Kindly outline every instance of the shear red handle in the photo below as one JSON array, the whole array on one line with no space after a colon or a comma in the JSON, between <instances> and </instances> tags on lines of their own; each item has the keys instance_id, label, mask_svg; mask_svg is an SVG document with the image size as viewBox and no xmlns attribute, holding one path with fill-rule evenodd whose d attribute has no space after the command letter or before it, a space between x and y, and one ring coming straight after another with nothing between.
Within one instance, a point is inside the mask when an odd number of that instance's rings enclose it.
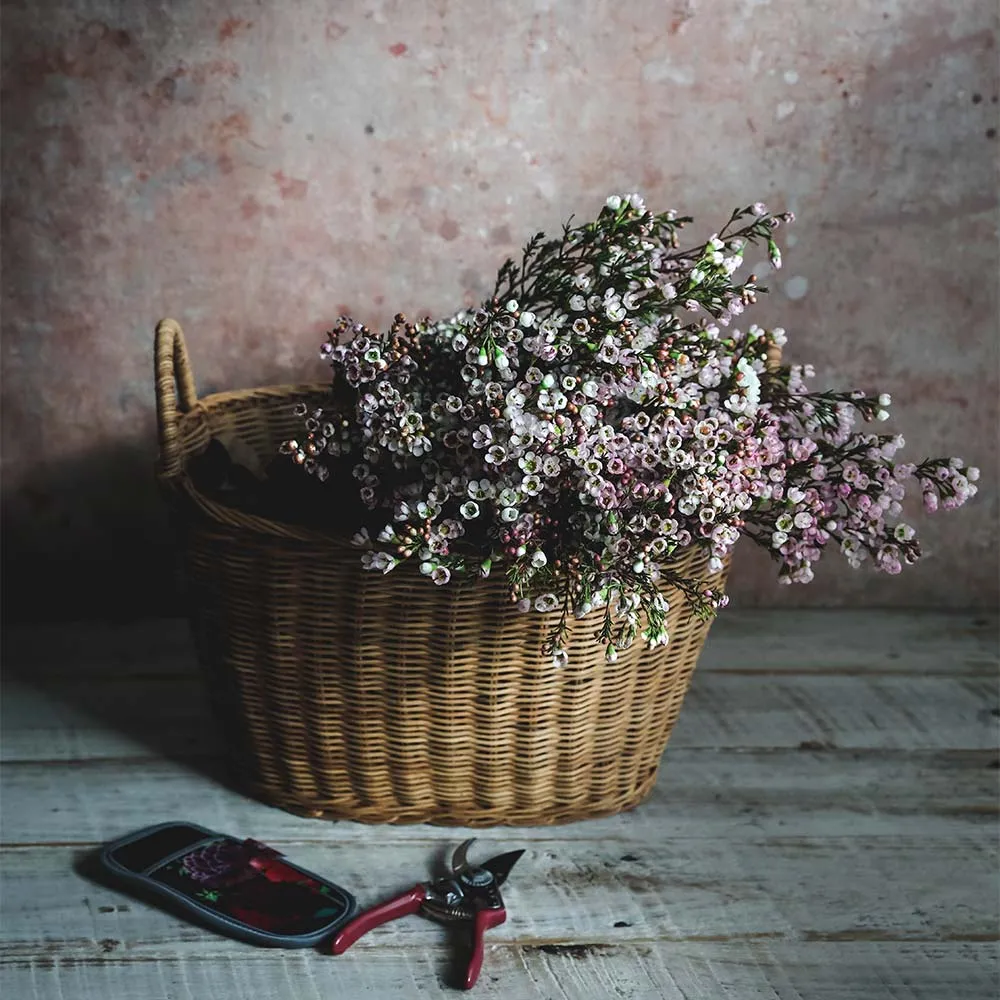
<instances>
[{"instance_id":1,"label":"shear red handle","mask_svg":"<svg viewBox=\"0 0 1000 1000\"><path fill-rule=\"evenodd\" d=\"M426 891L424 885L417 885L412 889L388 901L363 912L343 927L333 940L332 951L333 955L339 955L354 943L363 935L375 927L402 916L417 913L426 897Z\"/></svg>"},{"instance_id":2,"label":"shear red handle","mask_svg":"<svg viewBox=\"0 0 1000 1000\"><path fill-rule=\"evenodd\" d=\"M485 930L498 926L506 921L506 910L502 909L486 909L476 912L473 930L473 946L464 985L464 989L470 989L475 985L481 970L484 954L484 934Z\"/></svg>"}]
</instances>

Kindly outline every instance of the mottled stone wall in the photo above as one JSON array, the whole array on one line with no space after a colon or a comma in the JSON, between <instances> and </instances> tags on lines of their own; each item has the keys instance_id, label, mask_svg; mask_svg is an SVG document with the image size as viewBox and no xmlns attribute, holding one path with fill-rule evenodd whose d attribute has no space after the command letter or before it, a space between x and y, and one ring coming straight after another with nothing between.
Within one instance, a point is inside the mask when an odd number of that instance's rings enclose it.
<instances>
[{"instance_id":1,"label":"mottled stone wall","mask_svg":"<svg viewBox=\"0 0 1000 1000\"><path fill-rule=\"evenodd\" d=\"M201 391L325 375L315 353L322 330L343 310L380 326L396 311L438 314L481 296L497 266L531 231L596 211L608 191L640 189L654 208L678 206L711 227L732 205L762 198L799 215L761 317L789 328L791 358L812 361L828 381L890 390L911 455L957 452L983 466L982 494L972 509L926 522L926 562L891 581L830 564L809 588L779 589L763 556L743 552L732 589L739 603L994 605L997 600L997 17L995 0L843 0L805 3L786 0L551 0L198 2L26 1L3 4L3 461L5 596L12 611L78 614L146 611L171 593L166 520L150 476L154 444L151 344L154 320L169 313L186 327Z\"/></svg>"}]
</instances>

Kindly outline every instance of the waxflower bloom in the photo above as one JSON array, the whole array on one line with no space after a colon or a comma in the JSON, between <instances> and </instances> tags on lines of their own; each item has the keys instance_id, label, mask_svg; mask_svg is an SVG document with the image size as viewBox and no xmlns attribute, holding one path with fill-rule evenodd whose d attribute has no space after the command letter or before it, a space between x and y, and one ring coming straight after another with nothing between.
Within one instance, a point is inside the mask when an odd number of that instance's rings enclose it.
<instances>
[{"instance_id":1,"label":"waxflower bloom","mask_svg":"<svg viewBox=\"0 0 1000 1000\"><path fill-rule=\"evenodd\" d=\"M786 330L741 323L760 292L753 275L741 274L749 246L763 247L775 269L783 264L775 230L793 220L760 202L736 210L705 244L682 246L680 234L688 220L672 210L653 214L638 194L612 194L596 219L548 240L541 233L529 242L520 261L505 262L489 300L443 320L411 322L400 314L381 336L343 316L319 351L335 375L329 402L295 409L304 431L279 450L330 488L356 490L363 512L349 528L365 568L385 574L407 560L439 586L463 575L505 574L515 607L553 616L544 650L556 667L566 663L567 618L595 616L594 636L611 663L638 638L651 648L667 643L665 587L676 588L698 615L710 615L727 602L718 585L682 576L676 556L692 544L704 550L710 572L722 571L738 538L748 537L771 553L783 583L808 583L827 550L839 551L851 567L866 565L893 575L920 558L916 529L900 519L907 494L917 492L926 511L956 508L976 495L979 470L954 457L898 463L903 437L868 432L862 425L888 420L891 397L887 392L813 390L810 365L780 366Z\"/></svg>"}]
</instances>

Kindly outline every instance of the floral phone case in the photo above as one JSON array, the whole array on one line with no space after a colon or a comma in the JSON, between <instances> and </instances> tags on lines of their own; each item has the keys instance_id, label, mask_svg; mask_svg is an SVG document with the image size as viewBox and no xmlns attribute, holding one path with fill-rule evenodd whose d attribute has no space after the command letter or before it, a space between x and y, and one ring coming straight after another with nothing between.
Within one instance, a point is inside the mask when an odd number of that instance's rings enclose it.
<instances>
[{"instance_id":1,"label":"floral phone case","mask_svg":"<svg viewBox=\"0 0 1000 1000\"><path fill-rule=\"evenodd\" d=\"M288 947L307 947L325 940L353 915L356 905L353 896L339 886L293 864L274 849L253 840L241 840L188 823L166 823L140 830L103 847L100 858L106 869L135 888L151 892L178 909L221 932L258 944Z\"/></svg>"}]
</instances>

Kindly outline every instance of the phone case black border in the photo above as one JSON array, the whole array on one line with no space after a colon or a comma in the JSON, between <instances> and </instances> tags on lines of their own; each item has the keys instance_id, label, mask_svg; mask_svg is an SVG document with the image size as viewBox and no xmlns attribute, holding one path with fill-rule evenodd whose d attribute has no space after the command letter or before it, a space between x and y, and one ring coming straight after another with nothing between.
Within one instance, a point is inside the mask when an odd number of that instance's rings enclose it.
<instances>
[{"instance_id":1,"label":"phone case black border","mask_svg":"<svg viewBox=\"0 0 1000 1000\"><path fill-rule=\"evenodd\" d=\"M195 823L175 821L156 824L136 831L105 845L100 852L100 861L109 872L133 886L166 898L186 910L193 911L212 928L251 943L278 947L299 948L317 945L330 936L341 926L352 918L358 907L354 896L338 885L282 857L284 863L328 887L338 901L345 906L345 914L318 930L304 935L280 935L257 929L205 907L186 895L143 874L137 874L123 867L112 858L112 852L143 837L170 827L183 826L202 832L206 838L221 837L237 838L210 830ZM172 855L154 863L158 866L168 861ZM190 850L189 846L179 851L178 855Z\"/></svg>"}]
</instances>

